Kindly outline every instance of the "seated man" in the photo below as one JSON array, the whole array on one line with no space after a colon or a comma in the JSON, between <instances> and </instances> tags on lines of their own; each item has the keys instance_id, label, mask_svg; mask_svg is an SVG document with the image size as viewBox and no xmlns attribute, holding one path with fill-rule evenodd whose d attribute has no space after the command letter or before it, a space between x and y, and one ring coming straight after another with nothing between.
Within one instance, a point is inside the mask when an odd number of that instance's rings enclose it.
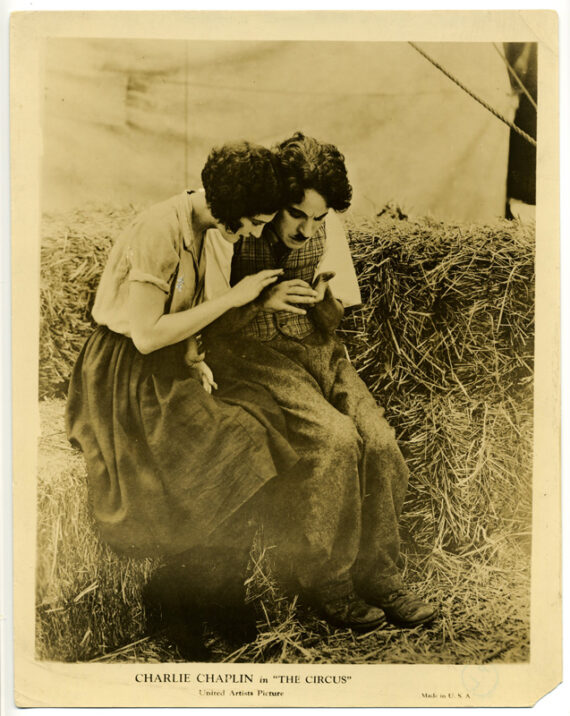
<instances>
[{"instance_id":1,"label":"seated man","mask_svg":"<svg viewBox=\"0 0 570 716\"><path fill-rule=\"evenodd\" d=\"M282 474L268 486L263 517L279 549L290 557L296 577L303 590L310 593L324 615L333 624L358 630L374 628L387 618L397 624L411 627L433 620L437 608L420 600L404 587L399 569L399 522L409 474L393 433L380 408L350 363L344 346L334 334L344 312L342 303L333 296L333 289L347 296L348 304L360 302L352 263L340 222L333 212L347 210L352 193L342 155L335 147L297 133L276 148L287 194L286 205L258 238L248 236L236 243L231 270L231 283L263 269L283 268L281 283L266 289L255 303L227 314L205 331L208 359L223 398L229 400L254 395L256 388L268 389L285 414L291 443L301 458L293 474ZM335 278L327 271L314 281L317 272L331 267L331 243L346 248Z\"/></svg>"}]
</instances>

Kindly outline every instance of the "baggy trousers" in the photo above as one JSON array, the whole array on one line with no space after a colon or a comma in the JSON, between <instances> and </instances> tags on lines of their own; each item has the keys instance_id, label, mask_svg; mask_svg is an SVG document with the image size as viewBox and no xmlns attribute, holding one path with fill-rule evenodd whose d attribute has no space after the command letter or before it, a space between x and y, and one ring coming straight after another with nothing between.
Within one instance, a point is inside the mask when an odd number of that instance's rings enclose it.
<instances>
[{"instance_id":1,"label":"baggy trousers","mask_svg":"<svg viewBox=\"0 0 570 716\"><path fill-rule=\"evenodd\" d=\"M408 483L408 470L395 439L394 431L385 420L383 408L379 407L349 361L343 344L333 337L315 333L303 340L281 336L265 342L242 336L228 338L213 345L207 359L212 368L223 398L230 401L244 391L250 396L257 385L269 390L285 414L290 443L302 459L294 469L277 477L267 485L264 505L266 531L292 560L296 576L302 587L309 588L321 585L350 573L357 584L374 584L378 590L389 592L401 585L398 563L400 545L399 520Z\"/></svg>"}]
</instances>

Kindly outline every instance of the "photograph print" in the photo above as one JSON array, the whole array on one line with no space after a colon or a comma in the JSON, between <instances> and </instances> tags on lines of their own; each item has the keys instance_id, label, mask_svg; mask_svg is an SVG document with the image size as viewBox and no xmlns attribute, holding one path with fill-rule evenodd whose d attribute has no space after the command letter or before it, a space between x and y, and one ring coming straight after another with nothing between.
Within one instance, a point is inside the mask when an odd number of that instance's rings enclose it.
<instances>
[{"instance_id":1,"label":"photograph print","mask_svg":"<svg viewBox=\"0 0 570 716\"><path fill-rule=\"evenodd\" d=\"M537 180L540 44L505 35L501 41L232 39L77 36L42 37L38 78L40 142L38 227L40 259L38 369L39 434L36 485L33 661L41 664L128 667L147 684L187 671L199 693L188 705L248 705L236 692L256 698L258 687L242 677L256 666L303 666L302 674L325 673L312 668L368 665L461 666L463 705L485 705L480 676L491 694L502 665L531 666L531 626L535 361ZM292 705L293 700L262 700L255 705Z\"/></svg>"}]
</instances>

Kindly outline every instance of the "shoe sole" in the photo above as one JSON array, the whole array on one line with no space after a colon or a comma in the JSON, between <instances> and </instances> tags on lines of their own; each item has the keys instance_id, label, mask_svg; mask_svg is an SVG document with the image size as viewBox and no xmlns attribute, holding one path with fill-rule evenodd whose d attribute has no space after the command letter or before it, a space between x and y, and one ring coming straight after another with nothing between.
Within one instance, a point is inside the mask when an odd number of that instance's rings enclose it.
<instances>
[{"instance_id":1,"label":"shoe sole","mask_svg":"<svg viewBox=\"0 0 570 716\"><path fill-rule=\"evenodd\" d=\"M391 618L388 613L386 616L387 620L393 625L405 628L413 628L422 625L427 624L435 620L438 616L438 612L436 610L434 613L423 618L412 621L408 621L395 618Z\"/></svg>"}]
</instances>

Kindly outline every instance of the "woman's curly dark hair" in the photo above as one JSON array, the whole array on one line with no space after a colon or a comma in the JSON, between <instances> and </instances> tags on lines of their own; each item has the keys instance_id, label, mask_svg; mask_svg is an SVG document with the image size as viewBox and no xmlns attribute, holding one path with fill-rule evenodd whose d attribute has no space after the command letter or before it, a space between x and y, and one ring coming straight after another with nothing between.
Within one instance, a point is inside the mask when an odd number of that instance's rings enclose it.
<instances>
[{"instance_id":1,"label":"woman's curly dark hair","mask_svg":"<svg viewBox=\"0 0 570 716\"><path fill-rule=\"evenodd\" d=\"M284 206L283 186L280 178L278 162L273 152L267 148L246 141L223 144L212 149L203 168L201 176L207 202L213 216L231 231L236 232L240 226L242 218L254 216L258 214L273 214Z\"/></svg>"},{"instance_id":2,"label":"woman's curly dark hair","mask_svg":"<svg viewBox=\"0 0 570 716\"><path fill-rule=\"evenodd\" d=\"M313 189L323 197L328 207L340 212L344 211L349 207L352 196L352 188L348 180L344 157L334 145L320 142L297 131L293 136L280 143L274 150L278 158L284 187L286 204L300 203L306 190Z\"/></svg>"}]
</instances>

